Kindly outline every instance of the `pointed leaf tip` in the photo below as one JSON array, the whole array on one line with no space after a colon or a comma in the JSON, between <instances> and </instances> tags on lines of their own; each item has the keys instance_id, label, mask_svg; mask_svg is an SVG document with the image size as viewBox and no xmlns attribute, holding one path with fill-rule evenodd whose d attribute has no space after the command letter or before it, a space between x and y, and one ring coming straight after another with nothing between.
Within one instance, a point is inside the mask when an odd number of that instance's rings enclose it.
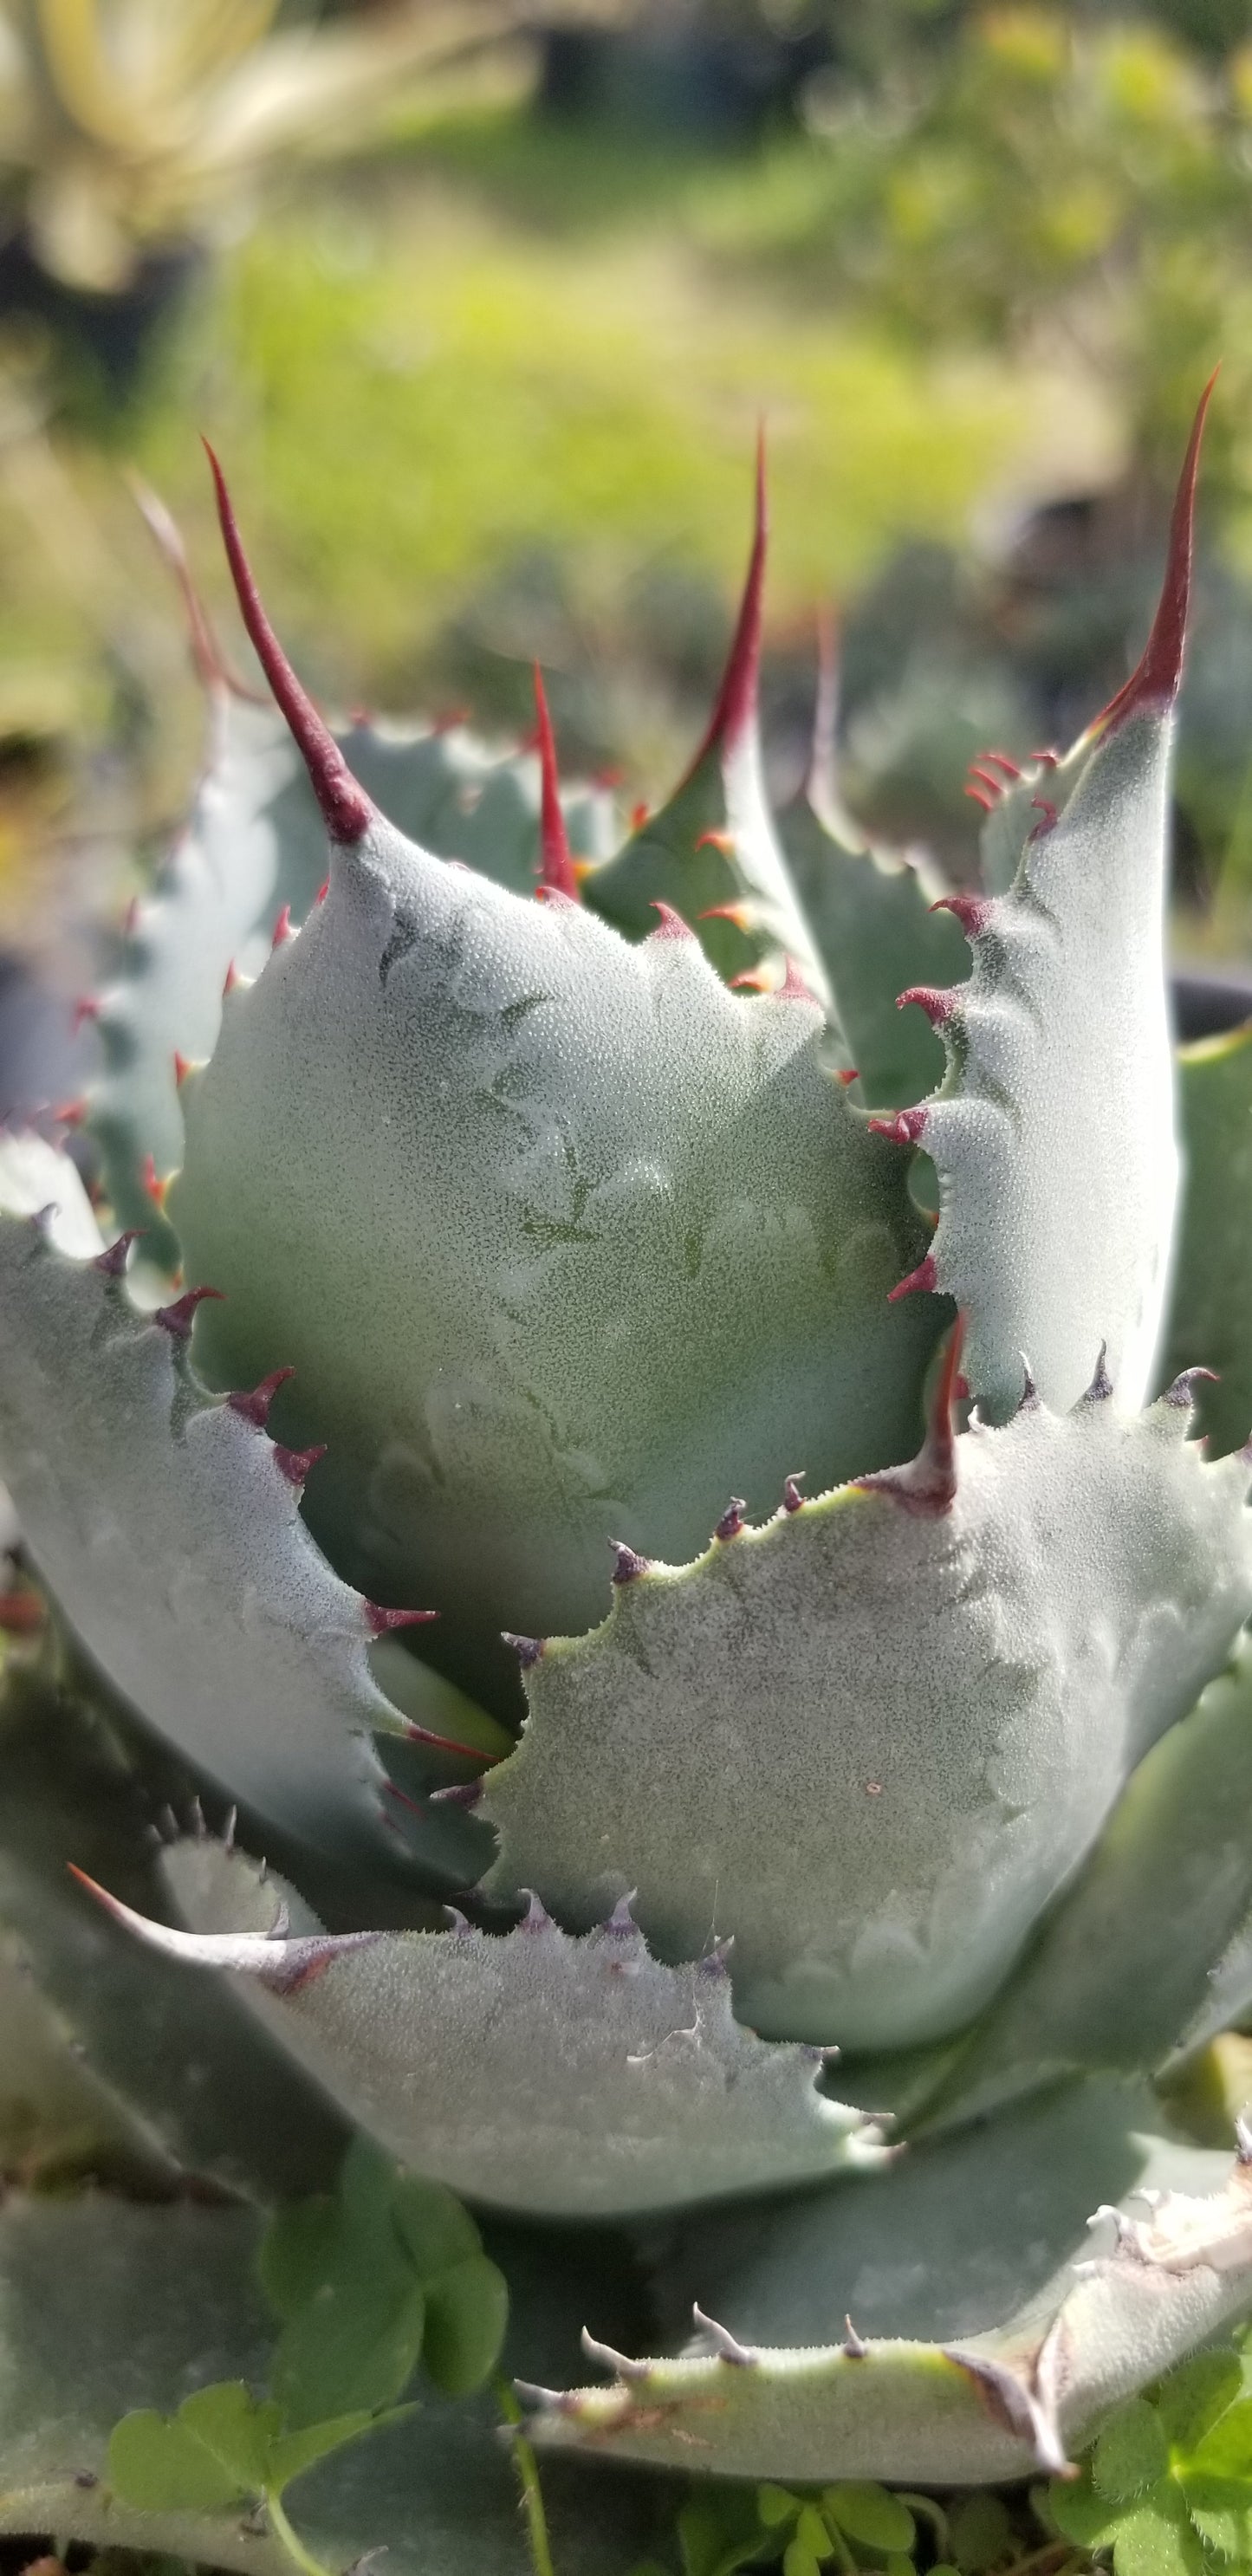
<instances>
[{"instance_id":1,"label":"pointed leaf tip","mask_svg":"<svg viewBox=\"0 0 1252 2576\"><path fill-rule=\"evenodd\" d=\"M326 1453L326 1444L319 1444L302 1451L275 1444L273 1451L275 1463L286 1481L298 1488L303 1486L313 1468Z\"/></svg>"},{"instance_id":2,"label":"pointed leaf tip","mask_svg":"<svg viewBox=\"0 0 1252 2576\"><path fill-rule=\"evenodd\" d=\"M265 1428L274 1398L280 1386L297 1374L292 1366L275 1369L252 1390L237 1390L229 1393L226 1400L231 1408L261 1430Z\"/></svg>"},{"instance_id":3,"label":"pointed leaf tip","mask_svg":"<svg viewBox=\"0 0 1252 2576\"><path fill-rule=\"evenodd\" d=\"M200 1286L186 1292L176 1300L154 1311L152 1320L176 1340L185 1341L190 1337L196 1309L205 1300L222 1300L224 1292L212 1287Z\"/></svg>"},{"instance_id":4,"label":"pointed leaf tip","mask_svg":"<svg viewBox=\"0 0 1252 2576\"><path fill-rule=\"evenodd\" d=\"M120 1233L104 1252L94 1257L94 1267L106 1277L120 1278L126 1270L130 1245L139 1238L142 1230L131 1228Z\"/></svg>"},{"instance_id":5,"label":"pointed leaf tip","mask_svg":"<svg viewBox=\"0 0 1252 2576\"><path fill-rule=\"evenodd\" d=\"M243 622L275 699L306 764L310 781L332 838L347 845L359 841L371 825L376 808L352 775L329 731L288 662L265 611L245 553L222 469L208 440L203 441L213 477L222 536Z\"/></svg>"},{"instance_id":6,"label":"pointed leaf tip","mask_svg":"<svg viewBox=\"0 0 1252 2576\"><path fill-rule=\"evenodd\" d=\"M912 1004L920 1008L936 1029L942 1029L951 1018L957 1007L957 995L951 990L920 986L905 989L897 996L897 1009L903 1009Z\"/></svg>"},{"instance_id":7,"label":"pointed leaf tip","mask_svg":"<svg viewBox=\"0 0 1252 2576\"><path fill-rule=\"evenodd\" d=\"M692 939L695 935L680 913L662 899L653 899L650 907L656 911L659 917L657 926L651 935L654 939Z\"/></svg>"},{"instance_id":8,"label":"pointed leaf tip","mask_svg":"<svg viewBox=\"0 0 1252 2576\"><path fill-rule=\"evenodd\" d=\"M650 1561L623 1542L610 1539L609 1544L614 1554L615 1562L611 1579L616 1586L627 1584L650 1571Z\"/></svg>"},{"instance_id":9,"label":"pointed leaf tip","mask_svg":"<svg viewBox=\"0 0 1252 2576\"><path fill-rule=\"evenodd\" d=\"M501 1632L504 1643L512 1648L524 1670L533 1666L543 1655L545 1641L516 1632Z\"/></svg>"},{"instance_id":10,"label":"pointed leaf tip","mask_svg":"<svg viewBox=\"0 0 1252 2576\"><path fill-rule=\"evenodd\" d=\"M362 1605L367 1624L375 1636L383 1636L401 1628L435 1621L439 1615L436 1610L387 1607L365 1600Z\"/></svg>"},{"instance_id":11,"label":"pointed leaf tip","mask_svg":"<svg viewBox=\"0 0 1252 2576\"><path fill-rule=\"evenodd\" d=\"M540 883L545 892L559 894L575 902L580 899L578 881L572 860L561 803L554 737L540 666L536 660L533 671L537 724L537 744L541 765L541 858Z\"/></svg>"},{"instance_id":12,"label":"pointed leaf tip","mask_svg":"<svg viewBox=\"0 0 1252 2576\"><path fill-rule=\"evenodd\" d=\"M1207 413L1219 370L1215 368L1200 398L1186 450L1172 510L1163 584L1149 640L1136 670L1092 724L1092 735L1107 735L1138 715L1165 712L1174 702L1181 680L1188 619L1193 559L1194 511L1199 460Z\"/></svg>"},{"instance_id":13,"label":"pointed leaf tip","mask_svg":"<svg viewBox=\"0 0 1252 2576\"><path fill-rule=\"evenodd\" d=\"M732 643L710 724L690 769L689 777L709 753L717 748L733 753L754 722L757 711L768 529L764 431L758 433L756 464L754 530L748 569Z\"/></svg>"}]
</instances>

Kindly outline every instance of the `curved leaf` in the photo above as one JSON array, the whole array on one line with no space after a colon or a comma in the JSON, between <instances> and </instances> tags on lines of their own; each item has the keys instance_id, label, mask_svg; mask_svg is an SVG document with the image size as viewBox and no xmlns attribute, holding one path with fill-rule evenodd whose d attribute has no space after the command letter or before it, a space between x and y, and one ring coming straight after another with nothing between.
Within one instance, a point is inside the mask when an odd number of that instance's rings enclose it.
<instances>
[{"instance_id":1,"label":"curved leaf","mask_svg":"<svg viewBox=\"0 0 1252 2576\"><path fill-rule=\"evenodd\" d=\"M282 1935L282 1891L242 1859L208 1843L184 1842L165 1863L179 1909L198 1929L174 1932L104 1900L131 1931L187 1965L236 1972L247 2000L289 2051L394 2155L486 2204L568 2218L619 2215L814 2178L881 2154L877 2132L816 2089L821 2058L801 2048L769 2045L736 2025L720 1957L668 1969L653 1959L625 1909L583 1939L571 1940L536 1907L503 1939L459 1925L445 1934Z\"/></svg>"},{"instance_id":2,"label":"curved leaf","mask_svg":"<svg viewBox=\"0 0 1252 2576\"><path fill-rule=\"evenodd\" d=\"M1207 1466L1186 1439L1186 1386L1134 1421L1097 1393L1060 1419L1032 1401L1001 1431L977 1426L954 1441L946 1415L955 1351L927 1443L914 1465L791 1507L759 1529L730 1520L693 1566L623 1566L608 1620L589 1637L551 1640L524 1672L531 1713L521 1747L491 1774L485 1810L503 1831L493 1888L532 1886L568 1921L583 1922L625 1885L637 1889L640 1922L665 1955L689 1953L713 1932L733 1935L736 2009L756 2029L864 2049L897 2048L956 2029L995 1994L1039 1916L1091 1847L1130 1773L1150 1744L1188 1710L1252 1606L1252 1520L1245 1510L1246 1461Z\"/></svg>"},{"instance_id":3,"label":"curved leaf","mask_svg":"<svg viewBox=\"0 0 1252 2576\"><path fill-rule=\"evenodd\" d=\"M1056 2097L1050 2109L912 2155L881 2178L774 2211L735 2241L707 2221L682 2253L682 2268L725 2322L704 2327L692 2357L622 2364L613 2387L534 2393L533 2439L549 2448L588 2448L603 2458L674 2464L694 2449L702 2467L785 2482L886 2477L929 2487L1016 2479L1040 2467L1057 2471L1109 2408L1244 2311L1252 2295L1252 2167L1131 2131L1134 2106L1111 2090L1086 2087ZM820 2348L820 2337L855 2299L844 2343ZM1124 2206L1085 2216L1097 2191L1111 2180ZM938 2339L913 2341L920 2312Z\"/></svg>"},{"instance_id":4,"label":"curved leaf","mask_svg":"<svg viewBox=\"0 0 1252 2576\"><path fill-rule=\"evenodd\" d=\"M881 1464L909 1446L938 1314L888 1305L890 1280L925 1238L893 1150L868 1134L818 1060L820 1013L803 999L735 1000L717 981L694 940L663 929L635 950L571 902L529 903L407 845L376 818L362 842L338 853L328 899L249 991L232 997L213 1064L186 1084L187 1162L170 1200L192 1272L227 1295L197 1318L196 1353L219 1384L294 1362L298 1381L278 1398L287 1438L330 1442L308 1485L306 1513L346 1573L382 1594L438 1607L440 1656L459 1648L474 1687L499 1666L496 1633L587 1625L608 1600L609 1542L689 1548L737 1484L763 1505L798 1464L823 1477Z\"/></svg>"},{"instance_id":5,"label":"curved leaf","mask_svg":"<svg viewBox=\"0 0 1252 2576\"><path fill-rule=\"evenodd\" d=\"M190 1314L183 1303L148 1321L131 1308L113 1258L78 1265L53 1252L36 1227L0 1217L0 1305L7 1355L0 1386L0 1459L33 1561L86 1649L118 1691L192 1760L279 1825L331 1850L352 1848L389 1872L402 1866L402 1844L382 1818L384 1774L372 1741L376 1729L404 1735L406 1722L372 1681L367 1653L378 1627L368 1604L330 1572L298 1515L301 1461L273 1444L265 1432L266 1391L237 1405L206 1397L185 1363ZM423 1849L459 1883L474 1847L474 1827L446 1809L425 1823Z\"/></svg>"}]
</instances>

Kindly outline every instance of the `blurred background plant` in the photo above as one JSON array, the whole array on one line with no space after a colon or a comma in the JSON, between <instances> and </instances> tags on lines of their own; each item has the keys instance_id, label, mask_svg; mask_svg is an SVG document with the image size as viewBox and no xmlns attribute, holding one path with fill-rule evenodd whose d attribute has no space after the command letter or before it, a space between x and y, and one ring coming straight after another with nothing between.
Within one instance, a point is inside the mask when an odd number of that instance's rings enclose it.
<instances>
[{"instance_id":1,"label":"blurred background plant","mask_svg":"<svg viewBox=\"0 0 1252 2576\"><path fill-rule=\"evenodd\" d=\"M0 33L0 937L33 951L127 894L195 772L202 720L163 574L136 524L124 470L134 464L174 507L210 596L223 599L195 428L224 451L273 610L304 672L328 701L404 711L467 704L487 732L528 726L531 658L543 659L566 761L621 772L623 801L651 800L671 782L707 705L745 546L750 443L759 414L769 423L775 505L766 703L780 795L803 764L819 604L840 609L844 792L875 830L969 871L978 820L965 763L992 742L1014 752L1072 734L1126 672L1157 574L1166 478L1203 377L1225 359L1204 496L1203 569L1178 777L1177 943L1184 954L1242 958L1252 945L1252 0L1079 0L1019 7L927 0L453 0L330 9L271 0L7 0Z\"/></svg>"}]
</instances>

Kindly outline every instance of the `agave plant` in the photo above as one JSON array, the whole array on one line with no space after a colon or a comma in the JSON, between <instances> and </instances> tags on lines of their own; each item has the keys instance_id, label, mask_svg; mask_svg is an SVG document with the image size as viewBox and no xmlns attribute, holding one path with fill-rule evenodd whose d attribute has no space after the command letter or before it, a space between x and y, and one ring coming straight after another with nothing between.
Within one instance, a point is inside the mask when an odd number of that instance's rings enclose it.
<instances>
[{"instance_id":1,"label":"agave plant","mask_svg":"<svg viewBox=\"0 0 1252 2576\"><path fill-rule=\"evenodd\" d=\"M197 237L227 216L237 221L240 195L278 161L295 159L359 133L394 97L395 85L510 25L510 8L482 0L452 11L410 0L371 29L272 32L280 0L96 0L6 0L0 12L0 165L17 191L39 260L50 275L75 288L111 295L130 285L144 252Z\"/></svg>"},{"instance_id":2,"label":"agave plant","mask_svg":"<svg viewBox=\"0 0 1252 2576\"><path fill-rule=\"evenodd\" d=\"M387 2385L348 2386L380 2190L420 2244L431 2374L446 2393L481 2382L499 2341L501 2266L513 2296L512 2366L576 2377L568 2334L584 2323L593 2385L523 2388L577 2568L618 2567L657 2482L606 2482L606 2462L773 2481L995 2482L1065 2465L1112 2407L1252 2306L1252 2144L1197 2146L1174 2123L1178 2079L1252 2004L1252 1568L1247 1297L1252 1031L1172 1056L1162 953L1168 792L1203 404L1182 473L1157 619L1134 675L1068 754L988 755L973 783L987 814L981 889L956 893L855 840L822 758L777 828L764 791L755 699L766 538L762 498L742 612L709 732L676 794L606 855L604 798L562 793L541 693L537 747L495 763L463 732L328 731L268 625L219 473L221 523L245 625L281 713L236 692L199 620L215 740L188 833L128 922L121 974L95 1005L104 1069L81 1113L101 1153L103 1231L64 1152L28 1135L4 1147L0 1457L53 1630L11 1648L0 1760L0 1999L27 2057L28 2173L51 2064L121 2198L13 2203L0 2224L0 2343L16 2391L0 2441L0 2526L127 2541L243 2568L273 2563L282 2479L318 2455L308 2428L398 2393L418 2347L390 2310ZM332 2553L385 2538L432 2574L515 2563L521 2546L481 2399L376 2435L366 2472L322 2463L302 2523ZM224 2470L204 2424L256 2380L255 2213L325 2186L351 2133L345 2200L283 2223L265 2275L280 2316L315 2315L317 2398L272 2400L284 2472ZM104 2441L128 2405L170 2406L193 2388L200 2434L163 2427L146 2485ZM269 2539L228 2504L272 2494Z\"/></svg>"}]
</instances>

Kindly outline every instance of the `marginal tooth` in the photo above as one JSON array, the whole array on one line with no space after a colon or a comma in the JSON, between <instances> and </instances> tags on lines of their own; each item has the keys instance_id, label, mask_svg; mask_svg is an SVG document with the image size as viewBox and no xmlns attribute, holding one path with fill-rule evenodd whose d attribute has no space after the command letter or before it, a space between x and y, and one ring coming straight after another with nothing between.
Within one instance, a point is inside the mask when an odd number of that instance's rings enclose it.
<instances>
[{"instance_id":1,"label":"marginal tooth","mask_svg":"<svg viewBox=\"0 0 1252 2576\"><path fill-rule=\"evenodd\" d=\"M719 2360L738 2367L754 2367L759 2365L760 2355L756 2350L746 2346L728 2329L710 2317L695 2303L692 2313L695 2325L713 2344Z\"/></svg>"}]
</instances>

